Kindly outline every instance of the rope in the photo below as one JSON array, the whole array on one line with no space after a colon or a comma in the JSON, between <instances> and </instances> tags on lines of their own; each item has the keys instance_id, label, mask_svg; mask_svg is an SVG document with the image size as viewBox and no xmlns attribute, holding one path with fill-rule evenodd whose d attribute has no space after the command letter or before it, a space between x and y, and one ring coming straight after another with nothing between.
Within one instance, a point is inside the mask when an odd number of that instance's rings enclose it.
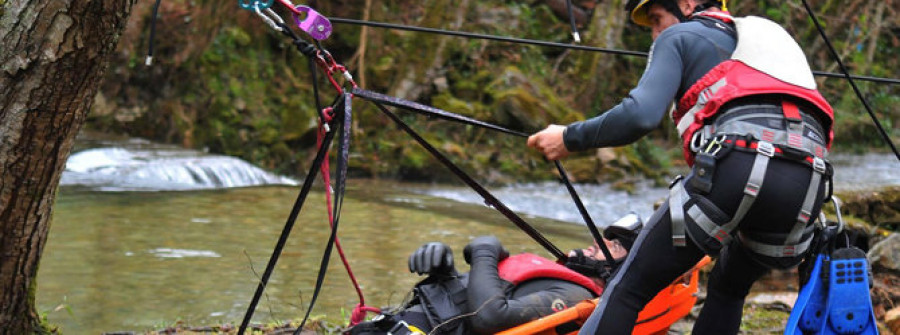
<instances>
[{"instance_id":1,"label":"rope","mask_svg":"<svg viewBox=\"0 0 900 335\"><path fill-rule=\"evenodd\" d=\"M492 35L447 30L386 23L366 20L359 20L343 18L331 17L328 19L336 23L349 24L400 30L420 32L452 36L522 44L578 50L597 52L628 56L648 57L648 53L635 51L577 45L529 39L507 37ZM869 76L850 76L854 79L889 84L900 84L900 79L875 77ZM827 77L846 78L845 74L817 71L813 71L814 75Z\"/></svg>"},{"instance_id":2,"label":"rope","mask_svg":"<svg viewBox=\"0 0 900 335\"><path fill-rule=\"evenodd\" d=\"M154 45L156 26L157 17L159 8L162 0L157 0L155 4L151 18L151 24L150 29L149 42L147 56L145 61L145 65L148 66L152 65L152 62Z\"/></svg>"},{"instance_id":3,"label":"rope","mask_svg":"<svg viewBox=\"0 0 900 335\"><path fill-rule=\"evenodd\" d=\"M567 260L567 255L565 254L548 240L542 234L507 207L476 181L469 176L411 128L396 115L386 108L382 103L375 101L370 101L399 126L403 130L406 132L434 157L454 173L458 177L484 199L486 204L500 212L553 255L561 262ZM358 90L354 88L354 93Z\"/></svg>"},{"instance_id":4,"label":"rope","mask_svg":"<svg viewBox=\"0 0 900 335\"><path fill-rule=\"evenodd\" d=\"M327 148L330 144L333 138L333 133L329 133L323 141L324 145L319 148L299 194L289 215L264 272L261 278L256 291L246 312L238 332L239 335L243 334L247 327L264 290L286 243L297 217L310 190L314 179L324 159Z\"/></svg>"},{"instance_id":5,"label":"rope","mask_svg":"<svg viewBox=\"0 0 900 335\"><path fill-rule=\"evenodd\" d=\"M326 206L332 231L322 259L314 293L304 318L297 330L298 334L306 323L319 295L332 250L336 247L339 255L358 295L360 301L354 309L351 318L351 325L364 319L365 313L379 311L377 308L365 306L364 296L336 235L343 199L343 193L346 176L349 140L349 125L345 123L350 121L350 97L332 76L336 72L341 72L352 86L356 86L345 67L337 63L332 56L319 45L315 46L302 39L283 23L279 22L273 25L273 29L282 33L292 39L292 42L302 54L308 57L313 83L313 92L320 119L320 124L317 136L318 151L315 159L280 237L249 307L238 331L238 335L243 335L246 329L277 262L311 186L317 170L321 171L327 189L331 185L330 180L328 158L328 148L334 136L333 132L329 131L329 124L332 120L332 115L321 108L318 91L318 80L316 74L316 65L326 73L326 77L341 95L331 106L342 107L345 112L341 118L341 130L338 168L339 174L336 182L340 185L335 195L336 205L332 209L331 190L326 189Z\"/></svg>"},{"instance_id":6,"label":"rope","mask_svg":"<svg viewBox=\"0 0 900 335\"><path fill-rule=\"evenodd\" d=\"M329 228L334 229L334 216L332 204L332 197L330 168L328 153L326 151L326 156L324 161L320 168L323 183L325 186L325 204L328 215ZM335 246L346 271L358 296L360 302L358 306L365 306L365 300L364 295L342 248L339 238L335 238ZM320 122L317 133L317 147L323 145L323 141L328 132L327 127L327 123ZM330 121L331 117L330 114L325 121ZM355 324L351 322L351 326Z\"/></svg>"},{"instance_id":7,"label":"rope","mask_svg":"<svg viewBox=\"0 0 900 335\"><path fill-rule=\"evenodd\" d=\"M884 129L872 110L869 104L856 85L835 49L831 43L825 32L812 9L806 0L802 0L803 3L806 9L813 21L818 31L823 38L832 56L838 64L844 76L849 82L858 98L860 99L869 115L872 119L884 140L890 147L898 160L900 160L900 153L893 143L890 137Z\"/></svg>"},{"instance_id":8,"label":"rope","mask_svg":"<svg viewBox=\"0 0 900 335\"><path fill-rule=\"evenodd\" d=\"M575 43L580 43L581 41L579 32L578 32L574 16L573 17L572 1L570 0L566 0L567 10L569 20L572 32L573 39Z\"/></svg>"}]
</instances>

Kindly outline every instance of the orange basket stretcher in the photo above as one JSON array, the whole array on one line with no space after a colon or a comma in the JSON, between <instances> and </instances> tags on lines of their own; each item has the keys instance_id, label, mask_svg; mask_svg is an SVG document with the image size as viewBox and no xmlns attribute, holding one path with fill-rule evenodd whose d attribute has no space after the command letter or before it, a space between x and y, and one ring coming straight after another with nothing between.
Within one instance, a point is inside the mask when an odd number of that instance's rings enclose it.
<instances>
[{"instance_id":1,"label":"orange basket stretcher","mask_svg":"<svg viewBox=\"0 0 900 335\"><path fill-rule=\"evenodd\" d=\"M697 300L695 294L698 288L699 270L712 261L707 255L690 270L656 295L639 314L633 333L637 335L666 334L671 325L689 313ZM544 335L577 334L578 331L594 310L599 300L599 299L586 300L570 308L510 329L497 333L497 335Z\"/></svg>"}]
</instances>

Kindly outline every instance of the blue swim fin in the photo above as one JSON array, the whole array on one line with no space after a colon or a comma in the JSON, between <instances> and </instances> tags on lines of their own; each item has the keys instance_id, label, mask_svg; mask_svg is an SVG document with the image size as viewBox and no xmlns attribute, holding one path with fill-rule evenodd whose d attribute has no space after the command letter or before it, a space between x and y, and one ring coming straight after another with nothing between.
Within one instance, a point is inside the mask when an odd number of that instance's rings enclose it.
<instances>
[{"instance_id":1,"label":"blue swim fin","mask_svg":"<svg viewBox=\"0 0 900 335\"><path fill-rule=\"evenodd\" d=\"M787 323L784 334L789 335L817 334L821 332L825 324L827 297L826 280L823 280L823 275L822 270L828 259L827 254L821 253L816 256L814 265L807 282L801 289L793 308Z\"/></svg>"},{"instance_id":2,"label":"blue swim fin","mask_svg":"<svg viewBox=\"0 0 900 335\"><path fill-rule=\"evenodd\" d=\"M855 247L836 249L831 256L828 295L828 330L835 334L878 334L876 321L870 297L869 270L865 252Z\"/></svg>"},{"instance_id":3,"label":"blue swim fin","mask_svg":"<svg viewBox=\"0 0 900 335\"><path fill-rule=\"evenodd\" d=\"M784 335L802 335L813 334L832 335L859 334L866 335L879 334L869 292L869 271L865 253L856 247L836 249L831 255L824 253L818 254L807 282L801 289L785 329Z\"/></svg>"}]
</instances>

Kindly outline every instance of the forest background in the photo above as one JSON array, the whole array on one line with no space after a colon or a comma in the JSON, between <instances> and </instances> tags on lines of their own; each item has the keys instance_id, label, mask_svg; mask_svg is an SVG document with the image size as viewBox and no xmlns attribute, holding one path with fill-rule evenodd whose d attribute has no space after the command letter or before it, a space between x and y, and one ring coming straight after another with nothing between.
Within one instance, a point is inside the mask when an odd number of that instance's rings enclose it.
<instances>
[{"instance_id":1,"label":"forest background","mask_svg":"<svg viewBox=\"0 0 900 335\"><path fill-rule=\"evenodd\" d=\"M242 10L235 1L163 0L157 14L153 66L145 66L154 1L139 1L135 7L86 124L86 129L125 134L241 158L287 176L303 174L315 153L316 111L307 61L286 37L271 30L254 12ZM334 24L334 32L323 44L340 64L346 65L361 87L529 133L553 123L564 124L592 117L615 105L638 82L647 58L340 24ZM329 16L565 43L572 41L565 0L502 1L446 0L340 0L303 3ZM810 0L836 48L854 76L897 77L900 65L900 4L895 0ZM554 178L538 154L525 149L524 139L400 112L404 119L466 170L491 184ZM431 168L436 162L369 103L354 102L350 168L353 176L442 182L453 177L446 170ZM640 174L664 183L663 176L682 162L677 135L668 117L654 133L630 146L579 153L565 162L577 182L614 181L625 187ZM651 45L650 33L628 21L623 0L574 0L573 14L585 46L644 51ZM817 77L822 93L836 109L836 151L883 151L888 150L846 79ZM840 71L800 1L729 1L729 9L736 15L761 15L780 23L798 40L814 70L834 72ZM895 143L900 135L900 85L857 82ZM327 104L336 94L320 73L320 99ZM290 17L278 6L273 6L285 19Z\"/></svg>"}]
</instances>

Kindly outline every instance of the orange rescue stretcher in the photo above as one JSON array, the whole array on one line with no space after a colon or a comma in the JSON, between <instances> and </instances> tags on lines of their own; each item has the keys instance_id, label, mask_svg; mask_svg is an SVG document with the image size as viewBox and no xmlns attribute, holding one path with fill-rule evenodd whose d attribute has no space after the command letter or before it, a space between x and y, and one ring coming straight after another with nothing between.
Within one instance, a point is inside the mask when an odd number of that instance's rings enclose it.
<instances>
[{"instance_id":1,"label":"orange rescue stretcher","mask_svg":"<svg viewBox=\"0 0 900 335\"><path fill-rule=\"evenodd\" d=\"M637 335L666 334L672 324L689 313L698 298L694 295L698 288L699 270L711 262L710 257L705 257L689 271L677 279L669 286L657 294L645 307L639 314L633 333ZM586 300L570 308L510 329L497 333L497 335L543 335L576 334L598 304L599 299Z\"/></svg>"}]
</instances>

